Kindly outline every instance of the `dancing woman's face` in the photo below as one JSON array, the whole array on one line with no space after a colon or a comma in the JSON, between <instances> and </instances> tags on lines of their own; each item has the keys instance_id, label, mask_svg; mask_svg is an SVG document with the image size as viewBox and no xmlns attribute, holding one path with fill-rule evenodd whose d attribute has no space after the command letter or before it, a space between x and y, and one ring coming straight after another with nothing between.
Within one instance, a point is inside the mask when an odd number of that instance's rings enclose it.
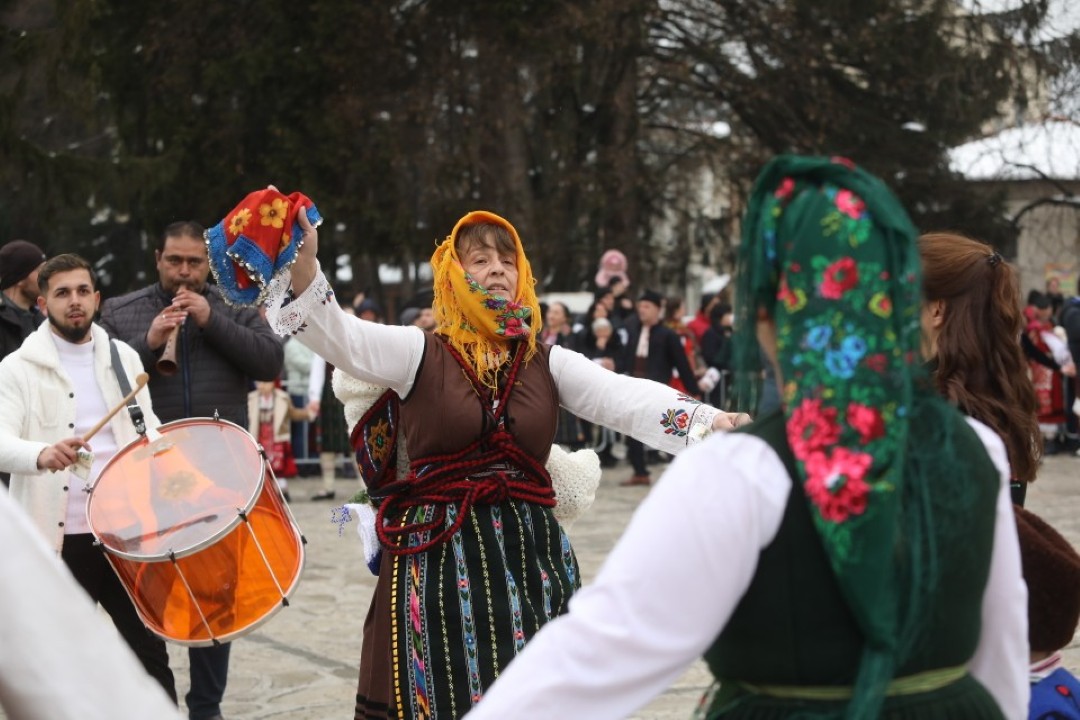
<instances>
[{"instance_id":1,"label":"dancing woman's face","mask_svg":"<svg viewBox=\"0 0 1080 720\"><path fill-rule=\"evenodd\" d=\"M515 252L509 249L500 248L486 238L482 240L474 241L459 249L459 256L463 269L478 283L491 294L509 300L514 300L516 296L518 279L517 257Z\"/></svg>"}]
</instances>

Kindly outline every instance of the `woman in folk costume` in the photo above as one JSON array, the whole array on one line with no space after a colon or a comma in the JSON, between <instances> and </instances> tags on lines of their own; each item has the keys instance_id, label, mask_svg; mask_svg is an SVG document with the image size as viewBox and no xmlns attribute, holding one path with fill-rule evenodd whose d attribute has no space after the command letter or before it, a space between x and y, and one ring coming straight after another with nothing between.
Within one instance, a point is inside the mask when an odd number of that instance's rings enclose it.
<instances>
[{"instance_id":1,"label":"woman in folk costume","mask_svg":"<svg viewBox=\"0 0 1080 720\"><path fill-rule=\"evenodd\" d=\"M1050 452L1051 447L1057 449L1059 435L1063 437L1066 418L1064 378L1075 377L1076 371L1067 343L1055 334L1053 324L1050 320L1051 306L1049 299L1041 293L1034 293L1024 310L1025 328L1021 341L1037 403L1036 417L1044 439L1044 452Z\"/></svg>"},{"instance_id":2,"label":"woman in folk costume","mask_svg":"<svg viewBox=\"0 0 1080 720\"><path fill-rule=\"evenodd\" d=\"M959 414L928 382L920 355L920 285L915 230L884 184L846 161L787 156L771 161L757 181L744 225L740 255L736 363L746 387L763 349L781 382L782 409L736 432L715 435L680 455L642 504L593 584L578 592L569 613L547 625L499 679L469 719L570 717L621 718L637 710L702 656L718 682L699 710L706 718L978 719L1023 718L1027 702L1025 597L1002 443L988 428Z\"/></svg>"},{"instance_id":3,"label":"woman in folk costume","mask_svg":"<svg viewBox=\"0 0 1080 720\"><path fill-rule=\"evenodd\" d=\"M1004 442L1011 471L1012 502L1023 506L1028 482L1035 481L1043 441L1038 426L1036 397L1019 339L1024 330L1017 274L1001 255L983 243L954 233L929 233L919 237L918 246L923 268L924 314L924 354L930 361L933 381L939 392L965 413L992 428Z\"/></svg>"},{"instance_id":4,"label":"woman in folk costume","mask_svg":"<svg viewBox=\"0 0 1080 720\"><path fill-rule=\"evenodd\" d=\"M610 426L674 453L717 428L727 429L738 419L660 385L610 373L577 353L538 342L534 318L540 317L532 273L515 229L506 220L485 211L465 215L433 255L436 332L366 322L341 312L316 262L317 234L305 212L298 212L303 244L291 273L293 301L277 309L273 300L267 316L279 332L290 332L349 376L392 389L395 400L382 406L386 421L363 421L371 457L387 458L398 426L408 439L410 473L368 485L378 509L376 527L383 549L376 592L365 624L356 718L458 718L470 709L542 625L565 611L567 601L579 583L579 570L567 537L553 515L554 493L544 463L551 447L559 405L590 421Z\"/></svg>"}]
</instances>

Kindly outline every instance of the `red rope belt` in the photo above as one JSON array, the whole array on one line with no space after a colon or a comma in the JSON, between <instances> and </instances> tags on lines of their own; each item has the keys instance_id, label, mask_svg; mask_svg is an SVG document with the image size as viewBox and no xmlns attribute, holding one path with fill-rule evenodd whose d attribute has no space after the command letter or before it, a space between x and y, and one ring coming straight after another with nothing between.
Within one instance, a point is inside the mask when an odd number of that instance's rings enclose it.
<instances>
[{"instance_id":1,"label":"red rope belt","mask_svg":"<svg viewBox=\"0 0 1080 720\"><path fill-rule=\"evenodd\" d=\"M486 411L495 428L459 452L427 457L413 461L408 478L386 484L378 493L381 498L376 518L376 528L381 544L390 554L401 555L421 553L450 539L460 528L474 505L497 505L510 498L552 508L556 502L549 474L541 463L522 449L505 426L505 413L525 351L519 344L493 411ZM402 517L410 510L430 505L435 508L430 520L390 525L385 521ZM482 386L470 367L450 344L446 348L460 365L486 408L486 401L481 393ZM446 526L447 505L457 503L458 511L453 521ZM434 533L429 539L411 545L421 533Z\"/></svg>"},{"instance_id":2,"label":"red rope belt","mask_svg":"<svg viewBox=\"0 0 1080 720\"><path fill-rule=\"evenodd\" d=\"M387 484L380 492L384 497L377 511L376 529L383 547L392 554L401 555L421 553L450 539L460 528L474 505L497 505L510 498L551 508L557 503L548 472L538 461L521 449L508 431L500 428L457 453L428 457L411 463L412 470L406 480ZM408 510L429 505L434 506L434 515L428 520L394 525L385 523L387 519L401 518ZM457 503L458 511L453 521L447 526L447 505ZM434 533L428 540L410 545L411 537L428 532ZM421 477L416 474L421 467L428 469Z\"/></svg>"}]
</instances>

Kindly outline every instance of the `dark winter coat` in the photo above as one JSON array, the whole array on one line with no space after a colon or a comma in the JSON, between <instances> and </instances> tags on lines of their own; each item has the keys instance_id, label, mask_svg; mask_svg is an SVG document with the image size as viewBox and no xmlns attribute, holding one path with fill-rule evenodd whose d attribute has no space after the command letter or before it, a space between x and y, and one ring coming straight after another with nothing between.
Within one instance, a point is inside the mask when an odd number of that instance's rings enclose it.
<instances>
[{"instance_id":1,"label":"dark winter coat","mask_svg":"<svg viewBox=\"0 0 1080 720\"><path fill-rule=\"evenodd\" d=\"M255 309L237 308L227 304L216 286L207 285L203 292L211 307L210 319L205 328L199 328L191 316L182 328L177 345L178 372L171 376L163 375L154 368L161 353L150 350L146 340L147 332L155 316L171 303L171 298L158 283L146 288L106 301L102 306L101 324L111 335L124 341L138 352L150 376L149 386L155 412L163 422L192 417L212 417L216 411L221 417L247 428L247 397L252 380L275 380L283 369L283 344Z\"/></svg>"},{"instance_id":2,"label":"dark winter coat","mask_svg":"<svg viewBox=\"0 0 1080 720\"><path fill-rule=\"evenodd\" d=\"M35 309L28 312L23 311L18 308L5 296L0 293L0 360L20 347L25 339L34 332L44 319L44 316Z\"/></svg>"}]
</instances>

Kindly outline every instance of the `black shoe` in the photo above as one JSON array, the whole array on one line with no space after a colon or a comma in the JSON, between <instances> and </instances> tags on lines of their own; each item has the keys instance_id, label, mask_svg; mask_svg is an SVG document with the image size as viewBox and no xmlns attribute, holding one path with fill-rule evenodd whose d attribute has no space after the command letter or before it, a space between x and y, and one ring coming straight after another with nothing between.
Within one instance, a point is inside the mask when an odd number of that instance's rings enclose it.
<instances>
[{"instance_id":1,"label":"black shoe","mask_svg":"<svg viewBox=\"0 0 1080 720\"><path fill-rule=\"evenodd\" d=\"M310 500L316 501L327 500L332 500L335 498L336 494L334 490L322 490L315 493L310 496Z\"/></svg>"},{"instance_id":2,"label":"black shoe","mask_svg":"<svg viewBox=\"0 0 1080 720\"><path fill-rule=\"evenodd\" d=\"M291 503L291 498L289 493L288 490L283 490L282 493L283 498L287 503Z\"/></svg>"}]
</instances>

